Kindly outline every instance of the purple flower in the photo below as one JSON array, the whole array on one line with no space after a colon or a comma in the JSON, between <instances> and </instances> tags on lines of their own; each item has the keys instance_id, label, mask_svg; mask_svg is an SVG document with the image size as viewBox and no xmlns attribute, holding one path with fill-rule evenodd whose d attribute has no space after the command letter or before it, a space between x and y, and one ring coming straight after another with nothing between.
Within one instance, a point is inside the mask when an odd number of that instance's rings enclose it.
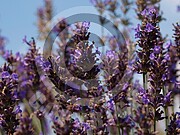
<instances>
[{"instance_id":1,"label":"purple flower","mask_svg":"<svg viewBox=\"0 0 180 135\"><path fill-rule=\"evenodd\" d=\"M176 112L177 117L176 124L177 124L177 128L180 129L180 112Z\"/></svg>"},{"instance_id":2,"label":"purple flower","mask_svg":"<svg viewBox=\"0 0 180 135\"><path fill-rule=\"evenodd\" d=\"M27 36L24 36L23 40L22 38L23 43L27 43L28 41L27 40Z\"/></svg>"},{"instance_id":3,"label":"purple flower","mask_svg":"<svg viewBox=\"0 0 180 135\"><path fill-rule=\"evenodd\" d=\"M169 49L172 45L172 41L169 42L164 45L165 50L166 49Z\"/></svg>"},{"instance_id":4,"label":"purple flower","mask_svg":"<svg viewBox=\"0 0 180 135\"><path fill-rule=\"evenodd\" d=\"M149 16L151 16L152 17L155 13L157 16L157 11L154 7L150 7L152 8L149 8Z\"/></svg>"},{"instance_id":5,"label":"purple flower","mask_svg":"<svg viewBox=\"0 0 180 135\"><path fill-rule=\"evenodd\" d=\"M152 32L154 28L154 27L151 23L147 23L146 26L145 30L148 32Z\"/></svg>"},{"instance_id":6,"label":"purple flower","mask_svg":"<svg viewBox=\"0 0 180 135\"><path fill-rule=\"evenodd\" d=\"M10 76L9 72L5 71L4 70L1 74L1 77L5 79L5 78L9 78Z\"/></svg>"},{"instance_id":7,"label":"purple flower","mask_svg":"<svg viewBox=\"0 0 180 135\"><path fill-rule=\"evenodd\" d=\"M145 8L141 13L142 16L146 17L150 16L148 17L152 17L155 13L157 16L156 12L157 13L156 9L153 7L147 7L149 8Z\"/></svg>"},{"instance_id":8,"label":"purple flower","mask_svg":"<svg viewBox=\"0 0 180 135\"><path fill-rule=\"evenodd\" d=\"M150 101L147 95L144 93L142 96L142 102L147 105L148 103L149 105Z\"/></svg>"},{"instance_id":9,"label":"purple flower","mask_svg":"<svg viewBox=\"0 0 180 135\"><path fill-rule=\"evenodd\" d=\"M43 61L42 68L46 71L48 71L50 69L51 65L49 61L45 61L44 63Z\"/></svg>"},{"instance_id":10,"label":"purple flower","mask_svg":"<svg viewBox=\"0 0 180 135\"><path fill-rule=\"evenodd\" d=\"M135 38L140 38L141 33L140 35L141 27L141 25L139 23L135 29L136 34L135 32Z\"/></svg>"},{"instance_id":11,"label":"purple flower","mask_svg":"<svg viewBox=\"0 0 180 135\"><path fill-rule=\"evenodd\" d=\"M87 30L88 30L90 26L90 22L83 21L85 22L82 23L82 27L86 29Z\"/></svg>"},{"instance_id":12,"label":"purple flower","mask_svg":"<svg viewBox=\"0 0 180 135\"><path fill-rule=\"evenodd\" d=\"M113 113L114 111L114 106L115 104L113 100L112 99L107 102L107 106Z\"/></svg>"},{"instance_id":13,"label":"purple flower","mask_svg":"<svg viewBox=\"0 0 180 135\"><path fill-rule=\"evenodd\" d=\"M17 114L22 112L22 111L19 105L18 105L15 110L14 113Z\"/></svg>"},{"instance_id":14,"label":"purple flower","mask_svg":"<svg viewBox=\"0 0 180 135\"><path fill-rule=\"evenodd\" d=\"M170 59L171 59L169 54L165 54L164 59L166 61L170 61Z\"/></svg>"},{"instance_id":15,"label":"purple flower","mask_svg":"<svg viewBox=\"0 0 180 135\"><path fill-rule=\"evenodd\" d=\"M81 124L78 118L76 118L73 123L75 123L72 125L76 128L80 128L81 126Z\"/></svg>"},{"instance_id":16,"label":"purple flower","mask_svg":"<svg viewBox=\"0 0 180 135\"><path fill-rule=\"evenodd\" d=\"M83 128L83 131L88 131L86 130L90 129L90 125L87 123L83 122L82 124Z\"/></svg>"},{"instance_id":17,"label":"purple flower","mask_svg":"<svg viewBox=\"0 0 180 135\"><path fill-rule=\"evenodd\" d=\"M18 79L18 75L16 73L12 73L11 77L12 77L13 80L17 81Z\"/></svg>"},{"instance_id":18,"label":"purple flower","mask_svg":"<svg viewBox=\"0 0 180 135\"><path fill-rule=\"evenodd\" d=\"M165 105L169 105L171 102L171 95L172 91L171 91L166 94L168 95L165 95L164 99L164 103Z\"/></svg>"},{"instance_id":19,"label":"purple flower","mask_svg":"<svg viewBox=\"0 0 180 135\"><path fill-rule=\"evenodd\" d=\"M149 11L145 8L141 13L142 16L146 16L148 12Z\"/></svg>"},{"instance_id":20,"label":"purple flower","mask_svg":"<svg viewBox=\"0 0 180 135\"><path fill-rule=\"evenodd\" d=\"M155 57L154 53L151 53L149 58L151 59L149 60L154 60L155 58Z\"/></svg>"},{"instance_id":21,"label":"purple flower","mask_svg":"<svg viewBox=\"0 0 180 135\"><path fill-rule=\"evenodd\" d=\"M3 56L6 60L7 59L13 54L8 50L6 51L5 52Z\"/></svg>"},{"instance_id":22,"label":"purple flower","mask_svg":"<svg viewBox=\"0 0 180 135\"><path fill-rule=\"evenodd\" d=\"M74 53L73 57L74 55L76 59L80 58L80 57L82 54L80 50L78 49L77 48L74 52Z\"/></svg>"},{"instance_id":23,"label":"purple flower","mask_svg":"<svg viewBox=\"0 0 180 135\"><path fill-rule=\"evenodd\" d=\"M155 54L159 54L161 51L161 47L159 46L155 46L153 51L154 51Z\"/></svg>"},{"instance_id":24,"label":"purple flower","mask_svg":"<svg viewBox=\"0 0 180 135\"><path fill-rule=\"evenodd\" d=\"M106 56L110 59L117 59L118 58L116 53L115 52L115 51L110 50L106 52Z\"/></svg>"}]
</instances>

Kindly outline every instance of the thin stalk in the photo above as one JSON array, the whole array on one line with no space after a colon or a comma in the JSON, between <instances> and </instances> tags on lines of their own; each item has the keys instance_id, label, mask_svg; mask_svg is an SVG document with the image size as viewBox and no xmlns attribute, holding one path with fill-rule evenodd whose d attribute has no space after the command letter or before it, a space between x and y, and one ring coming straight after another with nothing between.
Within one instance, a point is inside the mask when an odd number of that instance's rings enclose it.
<instances>
[{"instance_id":1,"label":"thin stalk","mask_svg":"<svg viewBox=\"0 0 180 135\"><path fill-rule=\"evenodd\" d=\"M124 131L122 127L122 135L124 135Z\"/></svg>"},{"instance_id":2,"label":"thin stalk","mask_svg":"<svg viewBox=\"0 0 180 135\"><path fill-rule=\"evenodd\" d=\"M117 105L115 104L116 111L117 123L118 131L118 135L121 135L120 130L120 124L118 118L118 114Z\"/></svg>"},{"instance_id":3,"label":"thin stalk","mask_svg":"<svg viewBox=\"0 0 180 135\"><path fill-rule=\"evenodd\" d=\"M168 109L166 105L164 108L165 113L165 117L167 117L165 120L165 125L167 130L168 126ZM165 87L163 87L163 95L167 94L166 93Z\"/></svg>"},{"instance_id":4,"label":"thin stalk","mask_svg":"<svg viewBox=\"0 0 180 135\"><path fill-rule=\"evenodd\" d=\"M146 91L147 87L147 84L146 86L147 80L146 75L147 74L143 73L143 87Z\"/></svg>"},{"instance_id":5,"label":"thin stalk","mask_svg":"<svg viewBox=\"0 0 180 135\"><path fill-rule=\"evenodd\" d=\"M156 119L154 117L154 133L156 130Z\"/></svg>"}]
</instances>

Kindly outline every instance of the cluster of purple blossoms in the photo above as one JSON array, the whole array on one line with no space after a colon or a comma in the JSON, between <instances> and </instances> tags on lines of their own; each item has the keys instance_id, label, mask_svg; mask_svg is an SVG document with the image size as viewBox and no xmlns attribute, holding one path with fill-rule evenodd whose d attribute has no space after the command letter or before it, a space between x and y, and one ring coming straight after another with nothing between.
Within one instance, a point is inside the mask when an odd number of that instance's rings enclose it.
<instances>
[{"instance_id":1,"label":"cluster of purple blossoms","mask_svg":"<svg viewBox=\"0 0 180 135\"><path fill-rule=\"evenodd\" d=\"M139 48L137 52L138 59L134 67L137 72L143 74L143 87L144 87L138 95L138 103L143 104L138 108L141 110L140 115L142 113L145 119L141 120L137 118L137 119L140 124L137 130L139 134L156 134L156 122L160 120L166 119L166 127L167 129L168 121L169 117L167 115L168 111L167 108L172 105L172 95L173 91L171 91L171 87L168 87L172 81L171 71L169 67L172 63L170 53L171 52L166 49L171 47L171 44L168 44L168 47L163 45L165 41L160 32L160 29L158 25L161 17L160 17L158 9L155 7L149 6L144 9L141 14L142 25L138 24L138 27L134 30L136 31L135 38L138 38L137 44ZM154 125L154 131L149 130L152 125ZM142 124L142 122L149 122L146 124ZM160 110L162 106L165 110ZM139 116L137 111L135 111L137 116ZM145 112L143 113L142 108ZM165 116L161 115L164 113ZM148 81L149 83L147 87Z\"/></svg>"},{"instance_id":2,"label":"cluster of purple blossoms","mask_svg":"<svg viewBox=\"0 0 180 135\"><path fill-rule=\"evenodd\" d=\"M17 74L13 72L7 64L3 64L5 65L0 69L1 76L0 85L1 92L0 93L0 106L1 104L0 111L0 127L3 128L4 132L7 134L11 134L15 132L17 125L18 127L19 122L17 116L20 112L21 114L21 110L18 105L19 98L18 97L18 78L19 78Z\"/></svg>"}]
</instances>

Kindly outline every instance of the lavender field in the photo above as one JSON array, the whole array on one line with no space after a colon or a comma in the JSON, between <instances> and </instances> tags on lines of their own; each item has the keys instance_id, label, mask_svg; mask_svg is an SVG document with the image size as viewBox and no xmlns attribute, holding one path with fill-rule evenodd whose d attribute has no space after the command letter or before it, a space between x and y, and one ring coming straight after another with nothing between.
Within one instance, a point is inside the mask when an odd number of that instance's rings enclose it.
<instances>
[{"instance_id":1,"label":"lavender field","mask_svg":"<svg viewBox=\"0 0 180 135\"><path fill-rule=\"evenodd\" d=\"M176 0L79 0L75 1L71 0L61 1L63 0L19 1L7 1L1 2L0 9L0 95L0 135L180 135L180 1Z\"/></svg>"}]
</instances>

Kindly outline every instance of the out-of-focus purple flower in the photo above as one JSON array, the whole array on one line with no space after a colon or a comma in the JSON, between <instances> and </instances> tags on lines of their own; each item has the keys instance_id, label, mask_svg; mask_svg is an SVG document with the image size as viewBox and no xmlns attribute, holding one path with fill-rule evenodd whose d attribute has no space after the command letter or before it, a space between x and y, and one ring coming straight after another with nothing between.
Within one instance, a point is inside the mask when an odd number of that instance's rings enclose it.
<instances>
[{"instance_id":1,"label":"out-of-focus purple flower","mask_svg":"<svg viewBox=\"0 0 180 135\"><path fill-rule=\"evenodd\" d=\"M151 53L149 58L151 59L149 60L154 60L155 58L155 57L154 53Z\"/></svg>"},{"instance_id":2,"label":"out-of-focus purple flower","mask_svg":"<svg viewBox=\"0 0 180 135\"><path fill-rule=\"evenodd\" d=\"M6 60L7 59L13 54L8 50L6 51L5 52L3 56Z\"/></svg>"},{"instance_id":3,"label":"out-of-focus purple flower","mask_svg":"<svg viewBox=\"0 0 180 135\"><path fill-rule=\"evenodd\" d=\"M27 36L24 36L23 40L22 38L23 43L28 43L27 38Z\"/></svg>"},{"instance_id":4,"label":"out-of-focus purple flower","mask_svg":"<svg viewBox=\"0 0 180 135\"><path fill-rule=\"evenodd\" d=\"M145 8L141 13L142 16L146 16L148 12L149 11Z\"/></svg>"},{"instance_id":5,"label":"out-of-focus purple flower","mask_svg":"<svg viewBox=\"0 0 180 135\"><path fill-rule=\"evenodd\" d=\"M180 130L180 112L176 112L177 117L176 124L177 124L177 128ZM180 131L179 131L179 132L180 132Z\"/></svg>"},{"instance_id":6,"label":"out-of-focus purple flower","mask_svg":"<svg viewBox=\"0 0 180 135\"><path fill-rule=\"evenodd\" d=\"M1 73L1 77L5 79L5 78L9 78L10 76L9 72L8 71L4 71Z\"/></svg>"},{"instance_id":7,"label":"out-of-focus purple flower","mask_svg":"<svg viewBox=\"0 0 180 135\"><path fill-rule=\"evenodd\" d=\"M180 12L180 5L177 6L177 11Z\"/></svg>"},{"instance_id":8,"label":"out-of-focus purple flower","mask_svg":"<svg viewBox=\"0 0 180 135\"><path fill-rule=\"evenodd\" d=\"M164 106L168 106L171 105L171 101L172 101L171 97L172 91L171 91L167 93L168 94L164 96L164 101L162 102L166 105Z\"/></svg>"},{"instance_id":9,"label":"out-of-focus purple flower","mask_svg":"<svg viewBox=\"0 0 180 135\"><path fill-rule=\"evenodd\" d=\"M17 114L22 112L22 111L19 105L18 105L15 110L14 113Z\"/></svg>"},{"instance_id":10,"label":"out-of-focus purple flower","mask_svg":"<svg viewBox=\"0 0 180 135\"><path fill-rule=\"evenodd\" d=\"M148 32L152 32L154 28L154 27L151 23L147 23L146 26L145 30Z\"/></svg>"},{"instance_id":11,"label":"out-of-focus purple flower","mask_svg":"<svg viewBox=\"0 0 180 135\"><path fill-rule=\"evenodd\" d=\"M48 71L50 69L51 65L49 61L45 61L44 63L43 61L42 69L43 67L44 71Z\"/></svg>"},{"instance_id":12,"label":"out-of-focus purple flower","mask_svg":"<svg viewBox=\"0 0 180 135\"><path fill-rule=\"evenodd\" d=\"M107 106L112 112L116 111L114 109L115 104L113 100L111 99L107 102Z\"/></svg>"},{"instance_id":13,"label":"out-of-focus purple flower","mask_svg":"<svg viewBox=\"0 0 180 135\"><path fill-rule=\"evenodd\" d=\"M36 63L43 69L41 70L43 70L47 72L51 67L51 63L43 58L44 57L38 56L35 58Z\"/></svg>"},{"instance_id":14,"label":"out-of-focus purple flower","mask_svg":"<svg viewBox=\"0 0 180 135\"><path fill-rule=\"evenodd\" d=\"M172 45L172 41L167 42L164 46L164 49L169 49Z\"/></svg>"},{"instance_id":15,"label":"out-of-focus purple flower","mask_svg":"<svg viewBox=\"0 0 180 135\"><path fill-rule=\"evenodd\" d=\"M16 73L12 73L11 77L12 77L13 80L17 81L18 79L18 75Z\"/></svg>"},{"instance_id":16,"label":"out-of-focus purple flower","mask_svg":"<svg viewBox=\"0 0 180 135\"><path fill-rule=\"evenodd\" d=\"M37 11L39 16L43 16L44 13L44 9L42 8L38 8L38 10Z\"/></svg>"},{"instance_id":17,"label":"out-of-focus purple flower","mask_svg":"<svg viewBox=\"0 0 180 135\"><path fill-rule=\"evenodd\" d=\"M33 135L35 133L34 130L33 126L32 125L32 119L30 117L26 116L27 117L21 117L20 120L20 124L18 128L17 128L15 133L13 134L16 135Z\"/></svg>"},{"instance_id":18,"label":"out-of-focus purple flower","mask_svg":"<svg viewBox=\"0 0 180 135\"><path fill-rule=\"evenodd\" d=\"M82 124L83 128L83 131L86 131L90 129L90 125L88 123L84 122Z\"/></svg>"},{"instance_id":19,"label":"out-of-focus purple flower","mask_svg":"<svg viewBox=\"0 0 180 135\"><path fill-rule=\"evenodd\" d=\"M116 53L114 52L116 51L109 50L107 51L106 52L106 56L110 59L117 59L118 57Z\"/></svg>"},{"instance_id":20,"label":"out-of-focus purple flower","mask_svg":"<svg viewBox=\"0 0 180 135\"><path fill-rule=\"evenodd\" d=\"M81 126L81 124L78 118L76 118L73 123L75 123L72 125L76 128L80 128Z\"/></svg>"},{"instance_id":21,"label":"out-of-focus purple flower","mask_svg":"<svg viewBox=\"0 0 180 135\"><path fill-rule=\"evenodd\" d=\"M140 34L141 29L141 25L139 23L135 29L135 38L140 38L141 32Z\"/></svg>"},{"instance_id":22,"label":"out-of-focus purple flower","mask_svg":"<svg viewBox=\"0 0 180 135\"><path fill-rule=\"evenodd\" d=\"M90 26L90 22L83 21L85 22L82 23L82 27L86 29L87 30L88 30Z\"/></svg>"},{"instance_id":23,"label":"out-of-focus purple flower","mask_svg":"<svg viewBox=\"0 0 180 135\"><path fill-rule=\"evenodd\" d=\"M126 82L123 86L122 91L127 91L129 87L129 84L127 83Z\"/></svg>"},{"instance_id":24,"label":"out-of-focus purple flower","mask_svg":"<svg viewBox=\"0 0 180 135\"><path fill-rule=\"evenodd\" d=\"M138 91L138 93L143 93L145 90L144 89L139 82L139 80L136 80L133 86L134 89Z\"/></svg>"},{"instance_id":25,"label":"out-of-focus purple flower","mask_svg":"<svg viewBox=\"0 0 180 135\"><path fill-rule=\"evenodd\" d=\"M154 7L150 7L149 10L149 15L152 16L155 14L157 15L157 11Z\"/></svg>"},{"instance_id":26,"label":"out-of-focus purple flower","mask_svg":"<svg viewBox=\"0 0 180 135\"><path fill-rule=\"evenodd\" d=\"M166 61L170 61L170 59L171 59L169 54L165 54L164 57L164 58Z\"/></svg>"},{"instance_id":27,"label":"out-of-focus purple flower","mask_svg":"<svg viewBox=\"0 0 180 135\"><path fill-rule=\"evenodd\" d=\"M65 18L62 18L58 23L57 25L56 23L56 27L52 30L59 35L61 33L65 34L60 37L62 37L66 35L66 33L62 31L68 26L68 24Z\"/></svg>"},{"instance_id":28,"label":"out-of-focus purple flower","mask_svg":"<svg viewBox=\"0 0 180 135\"><path fill-rule=\"evenodd\" d=\"M141 13L142 16L147 17L152 17L155 13L157 16L157 12L155 8L153 7L147 7L149 8L145 8Z\"/></svg>"},{"instance_id":29,"label":"out-of-focus purple flower","mask_svg":"<svg viewBox=\"0 0 180 135\"><path fill-rule=\"evenodd\" d=\"M179 135L180 133L180 112L175 112L177 113L173 114L172 115L170 118L170 124L169 124L167 129L166 130L168 135L171 135L173 132L173 135Z\"/></svg>"},{"instance_id":30,"label":"out-of-focus purple flower","mask_svg":"<svg viewBox=\"0 0 180 135\"><path fill-rule=\"evenodd\" d=\"M161 51L161 47L159 46L155 46L153 51L155 54L159 54Z\"/></svg>"},{"instance_id":31,"label":"out-of-focus purple flower","mask_svg":"<svg viewBox=\"0 0 180 135\"><path fill-rule=\"evenodd\" d=\"M148 105L150 102L149 98L146 93L141 93L142 102L146 105Z\"/></svg>"}]
</instances>

